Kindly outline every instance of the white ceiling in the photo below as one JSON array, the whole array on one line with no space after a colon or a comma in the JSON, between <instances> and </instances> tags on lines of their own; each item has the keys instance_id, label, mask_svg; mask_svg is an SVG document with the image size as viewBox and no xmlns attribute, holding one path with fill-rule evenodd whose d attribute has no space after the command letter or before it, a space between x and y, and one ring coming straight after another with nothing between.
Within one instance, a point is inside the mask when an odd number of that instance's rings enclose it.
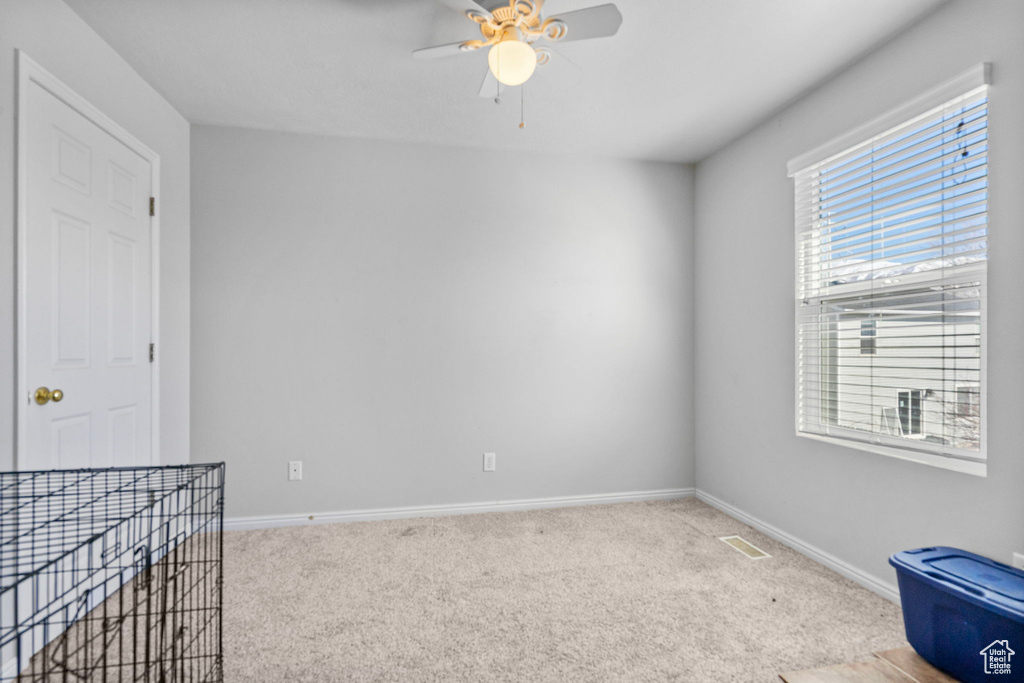
<instances>
[{"instance_id":1,"label":"white ceiling","mask_svg":"<svg viewBox=\"0 0 1024 683\"><path fill-rule=\"evenodd\" d=\"M831 74L942 4L946 0L615 0L624 18L618 36L556 45L558 51L581 68L583 76L573 88L557 87L540 69L525 89L526 129L519 130L519 89L508 90L500 105L476 96L487 65L484 51L433 61L413 60L410 54L415 48L479 37L473 23L433 0L65 0L191 122L346 136L495 148L576 153L689 162L699 160ZM599 4L603 0L548 0L547 15Z\"/></svg>"}]
</instances>

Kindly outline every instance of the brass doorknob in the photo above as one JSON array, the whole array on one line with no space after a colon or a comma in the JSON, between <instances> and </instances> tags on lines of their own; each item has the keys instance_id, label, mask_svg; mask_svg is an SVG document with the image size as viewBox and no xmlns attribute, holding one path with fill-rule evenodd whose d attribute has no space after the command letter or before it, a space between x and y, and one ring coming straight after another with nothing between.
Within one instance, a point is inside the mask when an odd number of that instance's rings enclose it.
<instances>
[{"instance_id":1,"label":"brass doorknob","mask_svg":"<svg viewBox=\"0 0 1024 683\"><path fill-rule=\"evenodd\" d=\"M34 397L36 402L40 405L43 405L52 400L54 402L60 402L63 398L63 392L58 389L50 390L46 387L41 387L36 390Z\"/></svg>"}]
</instances>

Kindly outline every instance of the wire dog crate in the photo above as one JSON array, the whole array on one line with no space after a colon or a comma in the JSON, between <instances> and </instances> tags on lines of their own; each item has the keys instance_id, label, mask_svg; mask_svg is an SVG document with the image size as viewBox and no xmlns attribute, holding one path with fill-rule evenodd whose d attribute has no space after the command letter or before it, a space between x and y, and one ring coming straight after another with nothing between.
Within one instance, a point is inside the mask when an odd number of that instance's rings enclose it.
<instances>
[{"instance_id":1,"label":"wire dog crate","mask_svg":"<svg viewBox=\"0 0 1024 683\"><path fill-rule=\"evenodd\" d=\"M223 525L224 463L200 465L0 473L0 682L45 683L90 681L173 683L222 681Z\"/></svg>"}]
</instances>

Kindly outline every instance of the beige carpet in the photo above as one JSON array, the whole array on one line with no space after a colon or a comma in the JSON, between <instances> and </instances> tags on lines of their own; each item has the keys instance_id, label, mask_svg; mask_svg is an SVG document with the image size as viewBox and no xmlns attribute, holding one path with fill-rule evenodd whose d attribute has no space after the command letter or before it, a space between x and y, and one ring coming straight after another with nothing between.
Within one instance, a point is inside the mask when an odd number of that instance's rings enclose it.
<instances>
[{"instance_id":1,"label":"beige carpet","mask_svg":"<svg viewBox=\"0 0 1024 683\"><path fill-rule=\"evenodd\" d=\"M737 681L776 681L779 672L850 661L905 644L898 607L694 499L288 528L226 533L225 669L227 681L321 682L342 681ZM774 557L753 562L716 538L738 533Z\"/></svg>"}]
</instances>

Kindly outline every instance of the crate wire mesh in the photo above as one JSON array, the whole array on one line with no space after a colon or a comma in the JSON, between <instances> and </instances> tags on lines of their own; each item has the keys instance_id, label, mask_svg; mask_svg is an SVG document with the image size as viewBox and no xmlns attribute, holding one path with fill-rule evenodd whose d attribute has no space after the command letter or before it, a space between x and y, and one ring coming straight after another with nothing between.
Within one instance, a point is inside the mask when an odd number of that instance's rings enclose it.
<instances>
[{"instance_id":1,"label":"crate wire mesh","mask_svg":"<svg viewBox=\"0 0 1024 683\"><path fill-rule=\"evenodd\" d=\"M0 473L0 681L21 683L87 681L205 682L222 680L223 544L222 540L224 463L199 465Z\"/></svg>"}]
</instances>

